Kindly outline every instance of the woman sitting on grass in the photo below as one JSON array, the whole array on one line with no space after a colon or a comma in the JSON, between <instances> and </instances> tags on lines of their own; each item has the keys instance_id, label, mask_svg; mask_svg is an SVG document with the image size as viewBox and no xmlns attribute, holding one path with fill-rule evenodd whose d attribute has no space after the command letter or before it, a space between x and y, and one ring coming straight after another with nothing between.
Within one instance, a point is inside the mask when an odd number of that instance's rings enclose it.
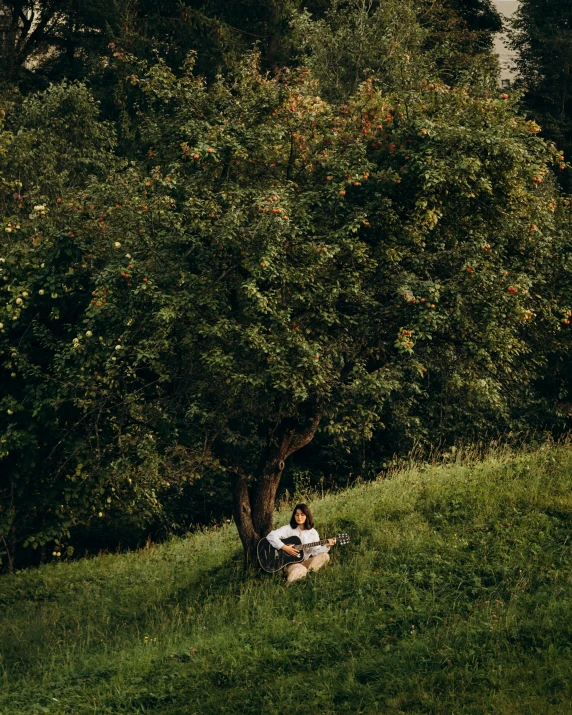
<instances>
[{"instance_id":1,"label":"woman sitting on grass","mask_svg":"<svg viewBox=\"0 0 572 715\"><path fill-rule=\"evenodd\" d=\"M295 507L289 524L274 530L269 533L266 538L274 548L279 549L292 556L296 556L298 552L294 547L283 543L282 540L295 535L301 540L302 544L320 541L318 533L314 527L314 521L310 510L306 504L301 503ZM309 570L317 570L329 561L328 549L335 544L335 539L329 539L324 546L312 547L304 550L304 560L285 567L288 584L305 577Z\"/></svg>"}]
</instances>

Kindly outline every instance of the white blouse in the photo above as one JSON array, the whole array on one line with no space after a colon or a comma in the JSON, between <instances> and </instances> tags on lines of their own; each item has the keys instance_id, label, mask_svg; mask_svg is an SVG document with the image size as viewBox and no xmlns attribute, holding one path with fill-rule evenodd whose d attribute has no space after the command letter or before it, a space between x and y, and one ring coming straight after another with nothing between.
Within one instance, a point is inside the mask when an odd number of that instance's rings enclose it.
<instances>
[{"instance_id":1,"label":"white blouse","mask_svg":"<svg viewBox=\"0 0 572 715\"><path fill-rule=\"evenodd\" d=\"M270 544L277 549L283 548L284 544L282 540L292 536L296 536L300 538L302 544L315 542L321 540L316 529L304 530L300 530L299 527L293 528L288 524L270 532L266 537ZM308 549L304 549L304 559L308 559L310 556L314 556L319 553L329 551L329 547L323 546L312 547Z\"/></svg>"}]
</instances>

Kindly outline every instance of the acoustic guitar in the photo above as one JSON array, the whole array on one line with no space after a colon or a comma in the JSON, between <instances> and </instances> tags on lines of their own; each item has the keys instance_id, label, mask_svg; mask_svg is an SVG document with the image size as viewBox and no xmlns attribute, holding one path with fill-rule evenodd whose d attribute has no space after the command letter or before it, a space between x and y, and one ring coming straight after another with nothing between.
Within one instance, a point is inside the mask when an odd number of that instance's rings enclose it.
<instances>
[{"instance_id":1,"label":"acoustic guitar","mask_svg":"<svg viewBox=\"0 0 572 715\"><path fill-rule=\"evenodd\" d=\"M287 566L294 563L301 563L304 559L303 549L324 545L327 543L328 539L303 544L298 536L292 536L281 540L284 544L292 546L299 551L298 556L292 556L288 554L281 549L277 549L265 538L261 539L257 547L258 560L261 568L268 573L274 573ZM335 537L335 543L343 545L349 543L350 538L348 534L340 534Z\"/></svg>"}]
</instances>

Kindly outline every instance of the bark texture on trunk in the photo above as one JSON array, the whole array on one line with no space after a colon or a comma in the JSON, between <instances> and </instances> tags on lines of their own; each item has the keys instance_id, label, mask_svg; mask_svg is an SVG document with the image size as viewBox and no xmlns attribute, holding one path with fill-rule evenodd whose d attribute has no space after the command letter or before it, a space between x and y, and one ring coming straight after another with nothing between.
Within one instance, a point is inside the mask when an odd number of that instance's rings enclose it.
<instances>
[{"instance_id":1,"label":"bark texture on trunk","mask_svg":"<svg viewBox=\"0 0 572 715\"><path fill-rule=\"evenodd\" d=\"M256 545L257 543L256 534L253 527L249 491L249 479L246 475L234 472L234 491L233 495L234 517L238 532L243 545L244 553L244 563L246 569L254 565L256 558Z\"/></svg>"},{"instance_id":2,"label":"bark texture on trunk","mask_svg":"<svg viewBox=\"0 0 572 715\"><path fill-rule=\"evenodd\" d=\"M246 568L255 566L257 562L256 547L259 541L271 531L277 489L285 466L286 459L292 454L308 444L312 439L317 429L321 417L317 413L305 429L301 429L295 420L284 419L269 439L261 458L257 472L252 479L236 471L234 475L234 517L244 549L245 563Z\"/></svg>"}]
</instances>

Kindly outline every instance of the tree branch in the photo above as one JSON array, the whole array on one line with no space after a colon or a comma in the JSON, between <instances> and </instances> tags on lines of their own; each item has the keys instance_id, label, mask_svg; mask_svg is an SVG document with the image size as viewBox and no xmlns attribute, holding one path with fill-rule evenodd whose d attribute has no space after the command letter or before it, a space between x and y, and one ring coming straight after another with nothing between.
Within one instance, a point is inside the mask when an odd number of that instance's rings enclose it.
<instances>
[{"instance_id":1,"label":"tree branch","mask_svg":"<svg viewBox=\"0 0 572 715\"><path fill-rule=\"evenodd\" d=\"M312 440L319 425L321 419L321 415L318 411L312 419L310 425L303 431L299 433L294 433L292 436L284 459L305 446Z\"/></svg>"}]
</instances>

